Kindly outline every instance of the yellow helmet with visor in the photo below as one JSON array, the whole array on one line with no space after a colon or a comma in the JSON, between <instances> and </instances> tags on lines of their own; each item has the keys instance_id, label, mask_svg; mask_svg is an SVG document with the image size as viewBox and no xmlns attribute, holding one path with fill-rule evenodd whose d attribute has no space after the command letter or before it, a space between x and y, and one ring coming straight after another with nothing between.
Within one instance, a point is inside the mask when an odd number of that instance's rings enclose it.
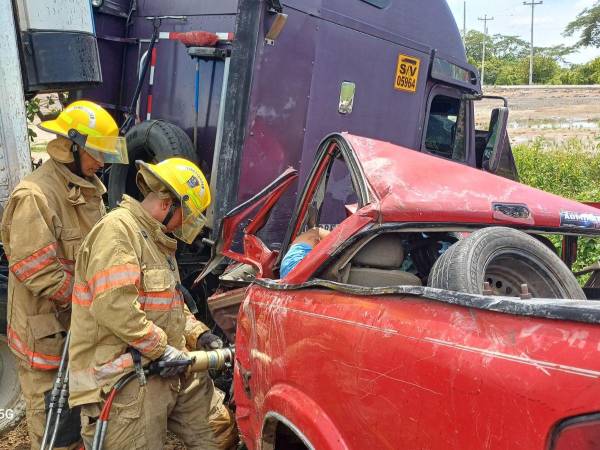
<instances>
[{"instance_id":1,"label":"yellow helmet with visor","mask_svg":"<svg viewBox=\"0 0 600 450\"><path fill-rule=\"evenodd\" d=\"M171 194L182 208L182 226L173 233L177 238L187 243L191 244L206 224L206 219L203 213L211 203L211 195L207 180L202 172L194 163L182 158L174 157L155 164L136 160L136 164L143 178L147 179L148 174L158 180ZM149 190L141 185L138 177L138 186L144 191ZM149 188L152 183L146 182Z\"/></svg>"},{"instance_id":2,"label":"yellow helmet with visor","mask_svg":"<svg viewBox=\"0 0 600 450\"><path fill-rule=\"evenodd\" d=\"M125 137L119 135L119 128L112 116L102 107L91 101L80 100L72 103L63 110L56 119L42 122L38 125L40 129L68 138L82 148L95 159L101 163L116 164L114 163L128 164L128 159L127 147Z\"/></svg>"}]
</instances>

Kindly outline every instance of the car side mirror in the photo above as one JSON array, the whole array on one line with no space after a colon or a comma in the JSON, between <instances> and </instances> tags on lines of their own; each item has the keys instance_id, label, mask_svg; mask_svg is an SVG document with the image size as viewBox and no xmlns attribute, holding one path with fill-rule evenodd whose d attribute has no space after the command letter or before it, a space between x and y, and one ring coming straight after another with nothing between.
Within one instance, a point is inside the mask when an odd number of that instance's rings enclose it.
<instances>
[{"instance_id":1,"label":"car side mirror","mask_svg":"<svg viewBox=\"0 0 600 450\"><path fill-rule=\"evenodd\" d=\"M505 107L500 107L492 110L488 134L488 138L486 146L484 150L483 157L482 166L484 170L494 173L497 172L501 159L506 148L508 148L506 141L508 137L507 130L509 108Z\"/></svg>"}]
</instances>

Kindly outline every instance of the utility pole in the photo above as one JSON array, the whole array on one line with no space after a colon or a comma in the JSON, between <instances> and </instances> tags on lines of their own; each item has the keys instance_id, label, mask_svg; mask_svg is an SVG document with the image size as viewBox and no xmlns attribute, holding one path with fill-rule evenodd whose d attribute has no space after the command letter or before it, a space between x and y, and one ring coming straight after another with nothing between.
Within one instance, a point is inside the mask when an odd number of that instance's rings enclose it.
<instances>
[{"instance_id":1,"label":"utility pole","mask_svg":"<svg viewBox=\"0 0 600 450\"><path fill-rule=\"evenodd\" d=\"M534 12L535 6L543 4L543 1L533 1L529 2L523 1L523 5L527 6L531 6L531 30L530 53L530 58L529 81L529 85L533 85L533 74L534 52Z\"/></svg>"},{"instance_id":2,"label":"utility pole","mask_svg":"<svg viewBox=\"0 0 600 450\"><path fill-rule=\"evenodd\" d=\"M463 43L466 43L466 0L464 1L463 10Z\"/></svg>"},{"instance_id":3,"label":"utility pole","mask_svg":"<svg viewBox=\"0 0 600 450\"><path fill-rule=\"evenodd\" d=\"M490 21L494 20L494 17L488 17L486 13L483 18L480 17L477 19L484 22L484 35L483 42L482 59L481 82L482 87L484 83L485 65L486 42L488 33L487 22Z\"/></svg>"}]
</instances>

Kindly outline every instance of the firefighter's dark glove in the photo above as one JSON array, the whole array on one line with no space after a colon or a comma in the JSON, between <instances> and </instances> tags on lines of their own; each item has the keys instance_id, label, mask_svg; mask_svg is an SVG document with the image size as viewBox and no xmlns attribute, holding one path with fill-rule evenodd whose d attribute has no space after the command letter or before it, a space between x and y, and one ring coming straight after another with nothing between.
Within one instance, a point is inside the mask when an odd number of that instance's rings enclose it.
<instances>
[{"instance_id":1,"label":"firefighter's dark glove","mask_svg":"<svg viewBox=\"0 0 600 450\"><path fill-rule=\"evenodd\" d=\"M223 342L220 337L214 334L209 331L207 331L202 334L198 337L196 348L199 350L212 350L219 349L223 348Z\"/></svg>"},{"instance_id":2,"label":"firefighter's dark glove","mask_svg":"<svg viewBox=\"0 0 600 450\"><path fill-rule=\"evenodd\" d=\"M158 363L162 362L167 365L170 363L175 365L172 367L165 367L161 369L159 373L161 377L165 377L166 378L175 376L186 372L188 365L182 364L185 362L190 361L190 359L186 353L179 350L167 344L164 354L158 359Z\"/></svg>"}]
</instances>

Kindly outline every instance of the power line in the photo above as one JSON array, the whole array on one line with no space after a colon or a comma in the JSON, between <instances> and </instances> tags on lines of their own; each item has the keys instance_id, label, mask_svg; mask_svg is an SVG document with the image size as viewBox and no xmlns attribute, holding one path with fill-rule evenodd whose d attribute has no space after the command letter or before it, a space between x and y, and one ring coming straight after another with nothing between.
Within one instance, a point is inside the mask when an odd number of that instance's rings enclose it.
<instances>
[{"instance_id":1,"label":"power line","mask_svg":"<svg viewBox=\"0 0 600 450\"><path fill-rule=\"evenodd\" d=\"M529 80L529 85L533 85L533 73L534 51L534 12L535 6L543 4L543 1L533 1L529 2L523 1L523 5L527 6L531 6L531 30L530 53L530 57Z\"/></svg>"},{"instance_id":2,"label":"power line","mask_svg":"<svg viewBox=\"0 0 600 450\"><path fill-rule=\"evenodd\" d=\"M482 87L484 83L485 65L485 59L486 45L488 30L487 26L487 22L490 21L494 20L494 17L488 17L486 13L483 18L479 17L478 18L479 21L483 21L484 23L484 29L483 46L482 57L481 82Z\"/></svg>"}]
</instances>

